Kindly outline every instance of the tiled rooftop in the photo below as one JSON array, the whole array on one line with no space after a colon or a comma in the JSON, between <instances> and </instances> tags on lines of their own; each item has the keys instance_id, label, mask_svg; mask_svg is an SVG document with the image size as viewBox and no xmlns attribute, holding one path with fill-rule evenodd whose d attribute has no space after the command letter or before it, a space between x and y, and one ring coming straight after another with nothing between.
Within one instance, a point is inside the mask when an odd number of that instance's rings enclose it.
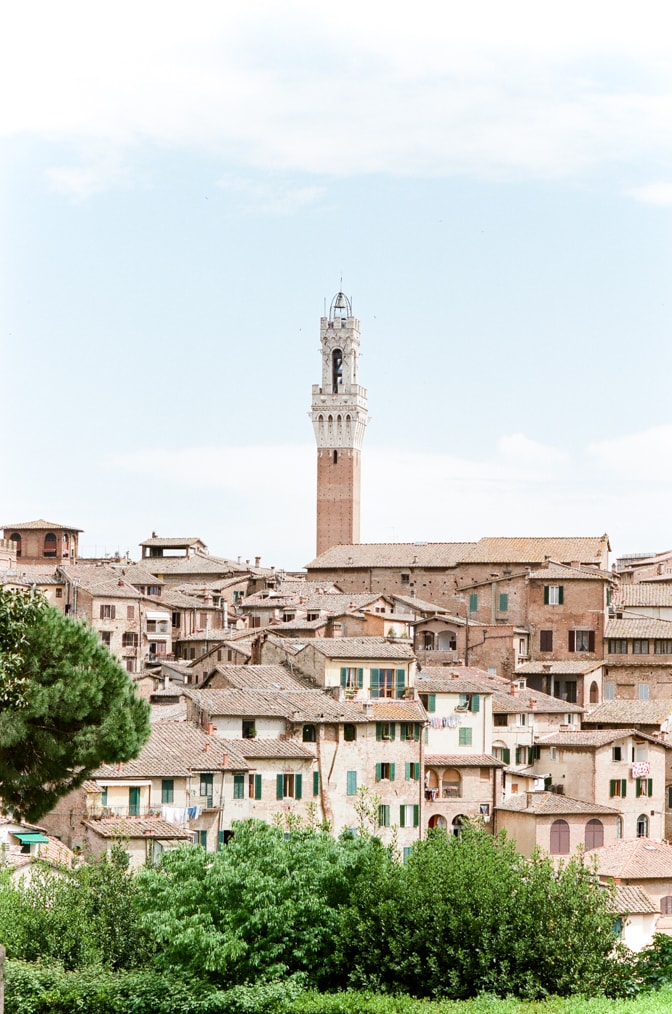
<instances>
[{"instance_id":1,"label":"tiled rooftop","mask_svg":"<svg viewBox=\"0 0 672 1014\"><path fill-rule=\"evenodd\" d=\"M657 619L646 617L632 617L608 620L605 630L605 638L653 638L672 639L672 620Z\"/></svg>"},{"instance_id":2,"label":"tiled rooftop","mask_svg":"<svg viewBox=\"0 0 672 1014\"><path fill-rule=\"evenodd\" d=\"M654 743L659 743L655 738L630 727L629 729L591 730L579 730L572 732L560 732L542 736L537 740L541 747L553 746L571 747L579 749L604 746L629 736L633 736Z\"/></svg>"},{"instance_id":3,"label":"tiled rooftop","mask_svg":"<svg viewBox=\"0 0 672 1014\"><path fill-rule=\"evenodd\" d=\"M513 795L498 805L497 809L508 811L523 812L539 815L581 814L606 815L615 815L619 813L618 809L570 797L563 794L544 791L538 792L527 791Z\"/></svg>"},{"instance_id":4,"label":"tiled rooftop","mask_svg":"<svg viewBox=\"0 0 672 1014\"><path fill-rule=\"evenodd\" d=\"M616 608L641 607L672 607L672 585L669 581L669 574L667 583L649 583L623 584L615 591L612 597L612 603Z\"/></svg>"},{"instance_id":5,"label":"tiled rooftop","mask_svg":"<svg viewBox=\"0 0 672 1014\"><path fill-rule=\"evenodd\" d=\"M602 660L578 661L554 661L544 662L540 661L528 662L518 666L513 676L540 675L552 674L557 675L580 675L589 673L599 668L604 664Z\"/></svg>"},{"instance_id":6,"label":"tiled rooftop","mask_svg":"<svg viewBox=\"0 0 672 1014\"><path fill-rule=\"evenodd\" d=\"M299 691L306 689L305 682L294 676L282 665L230 665L221 663L216 666L216 670L221 676L225 677L231 688L264 691L288 690Z\"/></svg>"},{"instance_id":7,"label":"tiled rooftop","mask_svg":"<svg viewBox=\"0 0 672 1014\"><path fill-rule=\"evenodd\" d=\"M283 717L292 722L366 722L367 718L360 707L352 702L338 700L322 690L272 691L206 689L200 690L186 690L185 695L191 698L213 718L225 716L274 717Z\"/></svg>"},{"instance_id":8,"label":"tiled rooftop","mask_svg":"<svg viewBox=\"0 0 672 1014\"><path fill-rule=\"evenodd\" d=\"M620 884L615 887L615 893L609 907L612 912L619 914L659 913L660 909L640 886L629 886Z\"/></svg>"},{"instance_id":9,"label":"tiled rooftop","mask_svg":"<svg viewBox=\"0 0 672 1014\"><path fill-rule=\"evenodd\" d=\"M350 637L348 638L319 638L311 639L308 643L315 651L333 660L362 658L370 660L383 659L393 660L398 659L407 661L415 657L411 641L389 640L383 637Z\"/></svg>"},{"instance_id":10,"label":"tiled rooftop","mask_svg":"<svg viewBox=\"0 0 672 1014\"><path fill-rule=\"evenodd\" d=\"M143 748L138 758L121 764L102 765L92 774L95 779L118 779L164 777L186 777L190 771L207 771L221 768L223 753L221 742L216 736L208 734L194 723L179 721L160 721L152 723L150 738ZM234 767L238 761L242 769L246 767L240 755L237 759L232 754L229 758L229 767Z\"/></svg>"},{"instance_id":11,"label":"tiled rooftop","mask_svg":"<svg viewBox=\"0 0 672 1014\"><path fill-rule=\"evenodd\" d=\"M492 755L484 754L456 754L452 755L434 754L429 754L424 757L425 764L431 767L450 767L454 768L467 767L481 767L504 768L504 763L495 759Z\"/></svg>"},{"instance_id":12,"label":"tiled rooftop","mask_svg":"<svg viewBox=\"0 0 672 1014\"><path fill-rule=\"evenodd\" d=\"M390 544L365 544L334 546L307 565L307 569L394 567L454 567L475 543L394 543Z\"/></svg>"},{"instance_id":13,"label":"tiled rooftop","mask_svg":"<svg viewBox=\"0 0 672 1014\"><path fill-rule=\"evenodd\" d=\"M50 522L43 519L33 521L14 524L6 524L0 525L0 529L19 531L24 530L32 530L55 529L72 532L82 532L82 530L69 525L58 523Z\"/></svg>"},{"instance_id":14,"label":"tiled rooftop","mask_svg":"<svg viewBox=\"0 0 672 1014\"><path fill-rule=\"evenodd\" d=\"M584 725L591 724L613 724L618 725L629 724L633 726L642 724L657 725L669 720L672 715L672 700L651 700L647 701L614 699L601 704L584 717Z\"/></svg>"},{"instance_id":15,"label":"tiled rooftop","mask_svg":"<svg viewBox=\"0 0 672 1014\"><path fill-rule=\"evenodd\" d=\"M597 857L598 870L601 877L616 877L633 880L658 879L672 879L672 845L643 838L617 841L612 845L593 850L588 855Z\"/></svg>"}]
</instances>

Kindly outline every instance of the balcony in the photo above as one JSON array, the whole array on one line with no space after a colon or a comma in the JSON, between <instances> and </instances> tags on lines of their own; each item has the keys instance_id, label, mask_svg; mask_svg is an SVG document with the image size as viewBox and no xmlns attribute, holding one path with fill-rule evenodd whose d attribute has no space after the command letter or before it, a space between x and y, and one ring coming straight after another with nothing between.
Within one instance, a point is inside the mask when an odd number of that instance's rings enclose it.
<instances>
[{"instance_id":1,"label":"balcony","mask_svg":"<svg viewBox=\"0 0 672 1014\"><path fill-rule=\"evenodd\" d=\"M161 809L155 807L127 806L95 806L90 808L87 812L87 817L93 819L116 818L134 818L161 817Z\"/></svg>"}]
</instances>

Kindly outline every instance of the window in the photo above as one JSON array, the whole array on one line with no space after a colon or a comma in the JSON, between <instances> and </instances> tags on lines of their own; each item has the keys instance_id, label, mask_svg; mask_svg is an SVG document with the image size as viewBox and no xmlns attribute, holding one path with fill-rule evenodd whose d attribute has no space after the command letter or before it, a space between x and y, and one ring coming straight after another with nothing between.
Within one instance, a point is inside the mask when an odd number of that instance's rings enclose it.
<instances>
[{"instance_id":1,"label":"window","mask_svg":"<svg viewBox=\"0 0 672 1014\"><path fill-rule=\"evenodd\" d=\"M405 776L406 780L412 780L416 781L420 780L421 767L419 762L406 762L405 771Z\"/></svg>"},{"instance_id":2,"label":"window","mask_svg":"<svg viewBox=\"0 0 672 1014\"><path fill-rule=\"evenodd\" d=\"M125 665L126 671L131 673L134 672L134 661L130 659L127 659Z\"/></svg>"},{"instance_id":3,"label":"window","mask_svg":"<svg viewBox=\"0 0 672 1014\"><path fill-rule=\"evenodd\" d=\"M308 612L306 616L307 622L311 622L319 620L320 616L319 612Z\"/></svg>"},{"instance_id":4,"label":"window","mask_svg":"<svg viewBox=\"0 0 672 1014\"><path fill-rule=\"evenodd\" d=\"M410 574L408 573L401 573L401 584L404 585L408 585L410 582Z\"/></svg>"},{"instance_id":5,"label":"window","mask_svg":"<svg viewBox=\"0 0 672 1014\"><path fill-rule=\"evenodd\" d=\"M161 800L162 804L172 804L174 801L174 779L162 779L161 796Z\"/></svg>"},{"instance_id":6,"label":"window","mask_svg":"<svg viewBox=\"0 0 672 1014\"><path fill-rule=\"evenodd\" d=\"M131 647L137 647L138 643L138 634L134 632L130 631L125 631L122 636L122 647L128 648Z\"/></svg>"},{"instance_id":7,"label":"window","mask_svg":"<svg viewBox=\"0 0 672 1014\"><path fill-rule=\"evenodd\" d=\"M111 643L111 631L101 631L101 637L102 643L109 647Z\"/></svg>"},{"instance_id":8,"label":"window","mask_svg":"<svg viewBox=\"0 0 672 1014\"><path fill-rule=\"evenodd\" d=\"M101 805L105 808L108 804L108 787L106 786L102 788L101 799Z\"/></svg>"},{"instance_id":9,"label":"window","mask_svg":"<svg viewBox=\"0 0 672 1014\"><path fill-rule=\"evenodd\" d=\"M390 827L390 804L380 804L378 808L378 823L379 827Z\"/></svg>"},{"instance_id":10,"label":"window","mask_svg":"<svg viewBox=\"0 0 672 1014\"><path fill-rule=\"evenodd\" d=\"M604 700L614 700L616 695L616 685L613 683L606 683L604 686Z\"/></svg>"},{"instance_id":11,"label":"window","mask_svg":"<svg viewBox=\"0 0 672 1014\"><path fill-rule=\"evenodd\" d=\"M651 797L653 794L653 781L651 778L639 777L636 780L636 797Z\"/></svg>"},{"instance_id":12,"label":"window","mask_svg":"<svg viewBox=\"0 0 672 1014\"><path fill-rule=\"evenodd\" d=\"M508 714L500 714L498 713L494 715L494 725L498 727L506 727L508 724Z\"/></svg>"},{"instance_id":13,"label":"window","mask_svg":"<svg viewBox=\"0 0 672 1014\"><path fill-rule=\"evenodd\" d=\"M395 764L387 762L376 763L376 782L384 780L394 781L395 777Z\"/></svg>"},{"instance_id":14,"label":"window","mask_svg":"<svg viewBox=\"0 0 672 1014\"><path fill-rule=\"evenodd\" d=\"M642 743L636 743L632 750L631 758L633 763L638 762L643 762L648 760L648 748L646 744Z\"/></svg>"},{"instance_id":15,"label":"window","mask_svg":"<svg viewBox=\"0 0 672 1014\"><path fill-rule=\"evenodd\" d=\"M63 588L61 587L57 587L55 593L56 598L62 598L63 596Z\"/></svg>"},{"instance_id":16,"label":"window","mask_svg":"<svg viewBox=\"0 0 672 1014\"><path fill-rule=\"evenodd\" d=\"M208 833L206 829L202 829L197 832L199 844L203 849L207 850L208 838Z\"/></svg>"},{"instance_id":17,"label":"window","mask_svg":"<svg viewBox=\"0 0 672 1014\"><path fill-rule=\"evenodd\" d=\"M618 762L622 761L622 746L613 746L612 749L612 762Z\"/></svg>"},{"instance_id":18,"label":"window","mask_svg":"<svg viewBox=\"0 0 672 1014\"><path fill-rule=\"evenodd\" d=\"M544 605L562 605L564 601L564 586L558 585L544 585Z\"/></svg>"},{"instance_id":19,"label":"window","mask_svg":"<svg viewBox=\"0 0 672 1014\"><path fill-rule=\"evenodd\" d=\"M242 739L251 739L256 737L256 722L253 718L253 720L242 720Z\"/></svg>"},{"instance_id":20,"label":"window","mask_svg":"<svg viewBox=\"0 0 672 1014\"><path fill-rule=\"evenodd\" d=\"M346 775L346 794L349 796L353 796L357 794L357 770L349 770Z\"/></svg>"},{"instance_id":21,"label":"window","mask_svg":"<svg viewBox=\"0 0 672 1014\"><path fill-rule=\"evenodd\" d=\"M313 796L318 796L320 792L320 778L319 771L315 770L313 773Z\"/></svg>"},{"instance_id":22,"label":"window","mask_svg":"<svg viewBox=\"0 0 672 1014\"><path fill-rule=\"evenodd\" d=\"M527 713L518 713L516 716L516 724L519 726L527 726Z\"/></svg>"},{"instance_id":23,"label":"window","mask_svg":"<svg viewBox=\"0 0 672 1014\"><path fill-rule=\"evenodd\" d=\"M420 730L421 728L419 723L410 723L406 722L400 724L400 739L403 741L420 741Z\"/></svg>"},{"instance_id":24,"label":"window","mask_svg":"<svg viewBox=\"0 0 672 1014\"><path fill-rule=\"evenodd\" d=\"M352 742L356 740L356 726L351 723L345 723L343 727L343 737L344 741L348 742Z\"/></svg>"},{"instance_id":25,"label":"window","mask_svg":"<svg viewBox=\"0 0 672 1014\"><path fill-rule=\"evenodd\" d=\"M400 812L399 827L418 827L419 821L419 808L418 804L400 804Z\"/></svg>"},{"instance_id":26,"label":"window","mask_svg":"<svg viewBox=\"0 0 672 1014\"><path fill-rule=\"evenodd\" d=\"M57 555L57 540L55 534L51 533L46 533L44 541L43 556L46 558L55 558Z\"/></svg>"},{"instance_id":27,"label":"window","mask_svg":"<svg viewBox=\"0 0 672 1014\"><path fill-rule=\"evenodd\" d=\"M607 643L608 645L608 654L627 654L627 639L623 638L610 638Z\"/></svg>"},{"instance_id":28,"label":"window","mask_svg":"<svg viewBox=\"0 0 672 1014\"><path fill-rule=\"evenodd\" d=\"M500 593L499 598L499 612L508 612L508 593Z\"/></svg>"},{"instance_id":29,"label":"window","mask_svg":"<svg viewBox=\"0 0 672 1014\"><path fill-rule=\"evenodd\" d=\"M213 773L201 773L200 780L199 795L206 798L206 803L207 807L212 807L213 803L213 787L214 777Z\"/></svg>"},{"instance_id":30,"label":"window","mask_svg":"<svg viewBox=\"0 0 672 1014\"><path fill-rule=\"evenodd\" d=\"M302 738L303 742L308 742L312 743L316 742L316 729L315 725L311 724L304 724L302 732Z\"/></svg>"},{"instance_id":31,"label":"window","mask_svg":"<svg viewBox=\"0 0 672 1014\"><path fill-rule=\"evenodd\" d=\"M666 654L664 655L672 654L672 640L668 639L656 639L654 642L654 653L657 654Z\"/></svg>"},{"instance_id":32,"label":"window","mask_svg":"<svg viewBox=\"0 0 672 1014\"><path fill-rule=\"evenodd\" d=\"M637 819L636 828L636 837L648 837L649 822L647 817L645 814L641 814Z\"/></svg>"},{"instance_id":33,"label":"window","mask_svg":"<svg viewBox=\"0 0 672 1014\"><path fill-rule=\"evenodd\" d=\"M276 799L293 798L299 801L302 797L302 774L277 774L276 779Z\"/></svg>"},{"instance_id":34,"label":"window","mask_svg":"<svg viewBox=\"0 0 672 1014\"><path fill-rule=\"evenodd\" d=\"M472 746L472 729L469 727L461 727L458 732L458 742L460 746Z\"/></svg>"},{"instance_id":35,"label":"window","mask_svg":"<svg viewBox=\"0 0 672 1014\"><path fill-rule=\"evenodd\" d=\"M568 631L568 647L570 652L595 652L595 630L588 630L578 629Z\"/></svg>"},{"instance_id":36,"label":"window","mask_svg":"<svg viewBox=\"0 0 672 1014\"><path fill-rule=\"evenodd\" d=\"M585 848L588 850L602 847L604 843L604 827L602 823L599 819L592 819L587 822L585 830Z\"/></svg>"},{"instance_id":37,"label":"window","mask_svg":"<svg viewBox=\"0 0 672 1014\"><path fill-rule=\"evenodd\" d=\"M461 798L461 779L460 772L456 769L448 769L444 771L441 782L441 798Z\"/></svg>"},{"instance_id":38,"label":"window","mask_svg":"<svg viewBox=\"0 0 672 1014\"><path fill-rule=\"evenodd\" d=\"M617 816L616 821L616 839L620 841L623 837L623 820L621 816Z\"/></svg>"},{"instance_id":39,"label":"window","mask_svg":"<svg viewBox=\"0 0 672 1014\"><path fill-rule=\"evenodd\" d=\"M16 552L17 559L21 557L21 535L18 533L14 533L10 535L10 541L14 543L14 547Z\"/></svg>"},{"instance_id":40,"label":"window","mask_svg":"<svg viewBox=\"0 0 672 1014\"><path fill-rule=\"evenodd\" d=\"M371 698L402 698L406 687L406 671L403 669L385 669L371 668Z\"/></svg>"},{"instance_id":41,"label":"window","mask_svg":"<svg viewBox=\"0 0 672 1014\"><path fill-rule=\"evenodd\" d=\"M140 787L129 787L129 816L140 816Z\"/></svg>"},{"instance_id":42,"label":"window","mask_svg":"<svg viewBox=\"0 0 672 1014\"><path fill-rule=\"evenodd\" d=\"M499 744L493 744L492 751L492 755L496 760L501 761L506 764L510 764L510 749L500 742Z\"/></svg>"},{"instance_id":43,"label":"window","mask_svg":"<svg viewBox=\"0 0 672 1014\"><path fill-rule=\"evenodd\" d=\"M649 701L649 685L641 682L638 686L638 700L643 701Z\"/></svg>"},{"instance_id":44,"label":"window","mask_svg":"<svg viewBox=\"0 0 672 1014\"><path fill-rule=\"evenodd\" d=\"M156 597L159 597L161 593L160 585L149 585L147 591L148 595ZM200 614L202 618L204 614ZM203 622L203 627L206 624Z\"/></svg>"},{"instance_id":45,"label":"window","mask_svg":"<svg viewBox=\"0 0 672 1014\"><path fill-rule=\"evenodd\" d=\"M260 773L255 774L250 774L248 778L248 797L251 799L260 800L262 797L262 777Z\"/></svg>"},{"instance_id":46,"label":"window","mask_svg":"<svg viewBox=\"0 0 672 1014\"><path fill-rule=\"evenodd\" d=\"M632 644L632 650L633 654L638 655L649 654L649 639L633 639Z\"/></svg>"},{"instance_id":47,"label":"window","mask_svg":"<svg viewBox=\"0 0 672 1014\"><path fill-rule=\"evenodd\" d=\"M627 779L612 779L610 782L610 790L609 792L610 798L625 798L627 793Z\"/></svg>"},{"instance_id":48,"label":"window","mask_svg":"<svg viewBox=\"0 0 672 1014\"><path fill-rule=\"evenodd\" d=\"M289 612L285 611L287 612L283 612L283 622L287 623L293 621L296 615L295 612Z\"/></svg>"},{"instance_id":49,"label":"window","mask_svg":"<svg viewBox=\"0 0 672 1014\"><path fill-rule=\"evenodd\" d=\"M456 708L457 711L465 711L478 712L480 709L480 698L478 694L473 694L463 693L459 695L459 703Z\"/></svg>"},{"instance_id":50,"label":"window","mask_svg":"<svg viewBox=\"0 0 672 1014\"><path fill-rule=\"evenodd\" d=\"M240 774L234 774L233 797L235 799L244 799L244 775Z\"/></svg>"},{"instance_id":51,"label":"window","mask_svg":"<svg viewBox=\"0 0 672 1014\"><path fill-rule=\"evenodd\" d=\"M100 619L115 619L116 613L116 607L113 605L105 604L101 604L100 609Z\"/></svg>"},{"instance_id":52,"label":"window","mask_svg":"<svg viewBox=\"0 0 672 1014\"><path fill-rule=\"evenodd\" d=\"M478 608L478 593L472 592L469 596L469 602L468 606L469 612L477 612Z\"/></svg>"},{"instance_id":53,"label":"window","mask_svg":"<svg viewBox=\"0 0 672 1014\"><path fill-rule=\"evenodd\" d=\"M553 651L553 630L540 630L540 651L545 652L549 652Z\"/></svg>"},{"instance_id":54,"label":"window","mask_svg":"<svg viewBox=\"0 0 672 1014\"><path fill-rule=\"evenodd\" d=\"M355 667L341 667L340 674L340 685L347 689L361 689L363 686L363 669Z\"/></svg>"},{"instance_id":55,"label":"window","mask_svg":"<svg viewBox=\"0 0 672 1014\"><path fill-rule=\"evenodd\" d=\"M413 846L405 846L403 849L403 864L405 865L408 861L413 850Z\"/></svg>"},{"instance_id":56,"label":"window","mask_svg":"<svg viewBox=\"0 0 672 1014\"><path fill-rule=\"evenodd\" d=\"M570 848L570 833L569 824L563 819L558 819L552 823L550 833L550 853L553 855L564 855L569 854Z\"/></svg>"},{"instance_id":57,"label":"window","mask_svg":"<svg viewBox=\"0 0 672 1014\"><path fill-rule=\"evenodd\" d=\"M420 693L419 696L421 702L426 711L433 714L436 710L436 694L426 694Z\"/></svg>"},{"instance_id":58,"label":"window","mask_svg":"<svg viewBox=\"0 0 672 1014\"><path fill-rule=\"evenodd\" d=\"M385 722L376 722L376 737L377 741L394 741L395 737L395 723Z\"/></svg>"},{"instance_id":59,"label":"window","mask_svg":"<svg viewBox=\"0 0 672 1014\"><path fill-rule=\"evenodd\" d=\"M660 907L662 915L672 915L672 895L668 895L660 898Z\"/></svg>"}]
</instances>

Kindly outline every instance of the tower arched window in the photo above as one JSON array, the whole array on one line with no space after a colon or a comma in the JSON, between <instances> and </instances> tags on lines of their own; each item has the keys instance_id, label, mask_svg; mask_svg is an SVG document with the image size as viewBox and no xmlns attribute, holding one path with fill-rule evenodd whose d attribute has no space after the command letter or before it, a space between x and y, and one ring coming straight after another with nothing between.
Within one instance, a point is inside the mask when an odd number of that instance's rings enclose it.
<instances>
[{"instance_id":1,"label":"tower arched window","mask_svg":"<svg viewBox=\"0 0 672 1014\"><path fill-rule=\"evenodd\" d=\"M593 704L597 704L599 701L599 690L597 682L593 681L591 684L589 694L589 703Z\"/></svg>"},{"instance_id":2,"label":"tower arched window","mask_svg":"<svg viewBox=\"0 0 672 1014\"><path fill-rule=\"evenodd\" d=\"M602 823L599 819L592 819L587 822L585 830L585 849L589 850L602 847L604 843L604 827Z\"/></svg>"},{"instance_id":3,"label":"tower arched window","mask_svg":"<svg viewBox=\"0 0 672 1014\"><path fill-rule=\"evenodd\" d=\"M21 557L21 548L22 542L20 533L14 533L10 535L10 540L14 545L16 552L17 559Z\"/></svg>"},{"instance_id":4,"label":"tower arched window","mask_svg":"<svg viewBox=\"0 0 672 1014\"><path fill-rule=\"evenodd\" d=\"M56 535L52 532L50 532L45 535L44 541L43 556L49 558L56 558L57 554L57 542Z\"/></svg>"},{"instance_id":5,"label":"tower arched window","mask_svg":"<svg viewBox=\"0 0 672 1014\"><path fill-rule=\"evenodd\" d=\"M564 855L569 854L570 848L570 833L569 824L563 819L558 819L553 822L550 831L550 853L553 855Z\"/></svg>"},{"instance_id":6,"label":"tower arched window","mask_svg":"<svg viewBox=\"0 0 672 1014\"><path fill-rule=\"evenodd\" d=\"M641 814L637 819L636 830L636 836L644 838L648 837L649 831L649 823L648 818L645 814Z\"/></svg>"},{"instance_id":7,"label":"tower arched window","mask_svg":"<svg viewBox=\"0 0 672 1014\"><path fill-rule=\"evenodd\" d=\"M339 393L339 389L342 384L343 378L343 354L341 349L334 349L332 353L332 389L333 393Z\"/></svg>"}]
</instances>

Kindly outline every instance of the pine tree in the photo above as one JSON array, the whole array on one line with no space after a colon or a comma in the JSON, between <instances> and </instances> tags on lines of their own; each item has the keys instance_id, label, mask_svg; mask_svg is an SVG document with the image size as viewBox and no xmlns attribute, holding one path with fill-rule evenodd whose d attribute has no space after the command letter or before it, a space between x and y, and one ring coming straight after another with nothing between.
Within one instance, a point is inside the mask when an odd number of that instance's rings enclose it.
<instances>
[{"instance_id":1,"label":"pine tree","mask_svg":"<svg viewBox=\"0 0 672 1014\"><path fill-rule=\"evenodd\" d=\"M4 809L33 822L53 806L57 799L83 782L100 763L125 761L137 756L149 733L148 705L137 697L128 675L89 627L52 609L41 595L0 588L0 800Z\"/></svg>"}]
</instances>

